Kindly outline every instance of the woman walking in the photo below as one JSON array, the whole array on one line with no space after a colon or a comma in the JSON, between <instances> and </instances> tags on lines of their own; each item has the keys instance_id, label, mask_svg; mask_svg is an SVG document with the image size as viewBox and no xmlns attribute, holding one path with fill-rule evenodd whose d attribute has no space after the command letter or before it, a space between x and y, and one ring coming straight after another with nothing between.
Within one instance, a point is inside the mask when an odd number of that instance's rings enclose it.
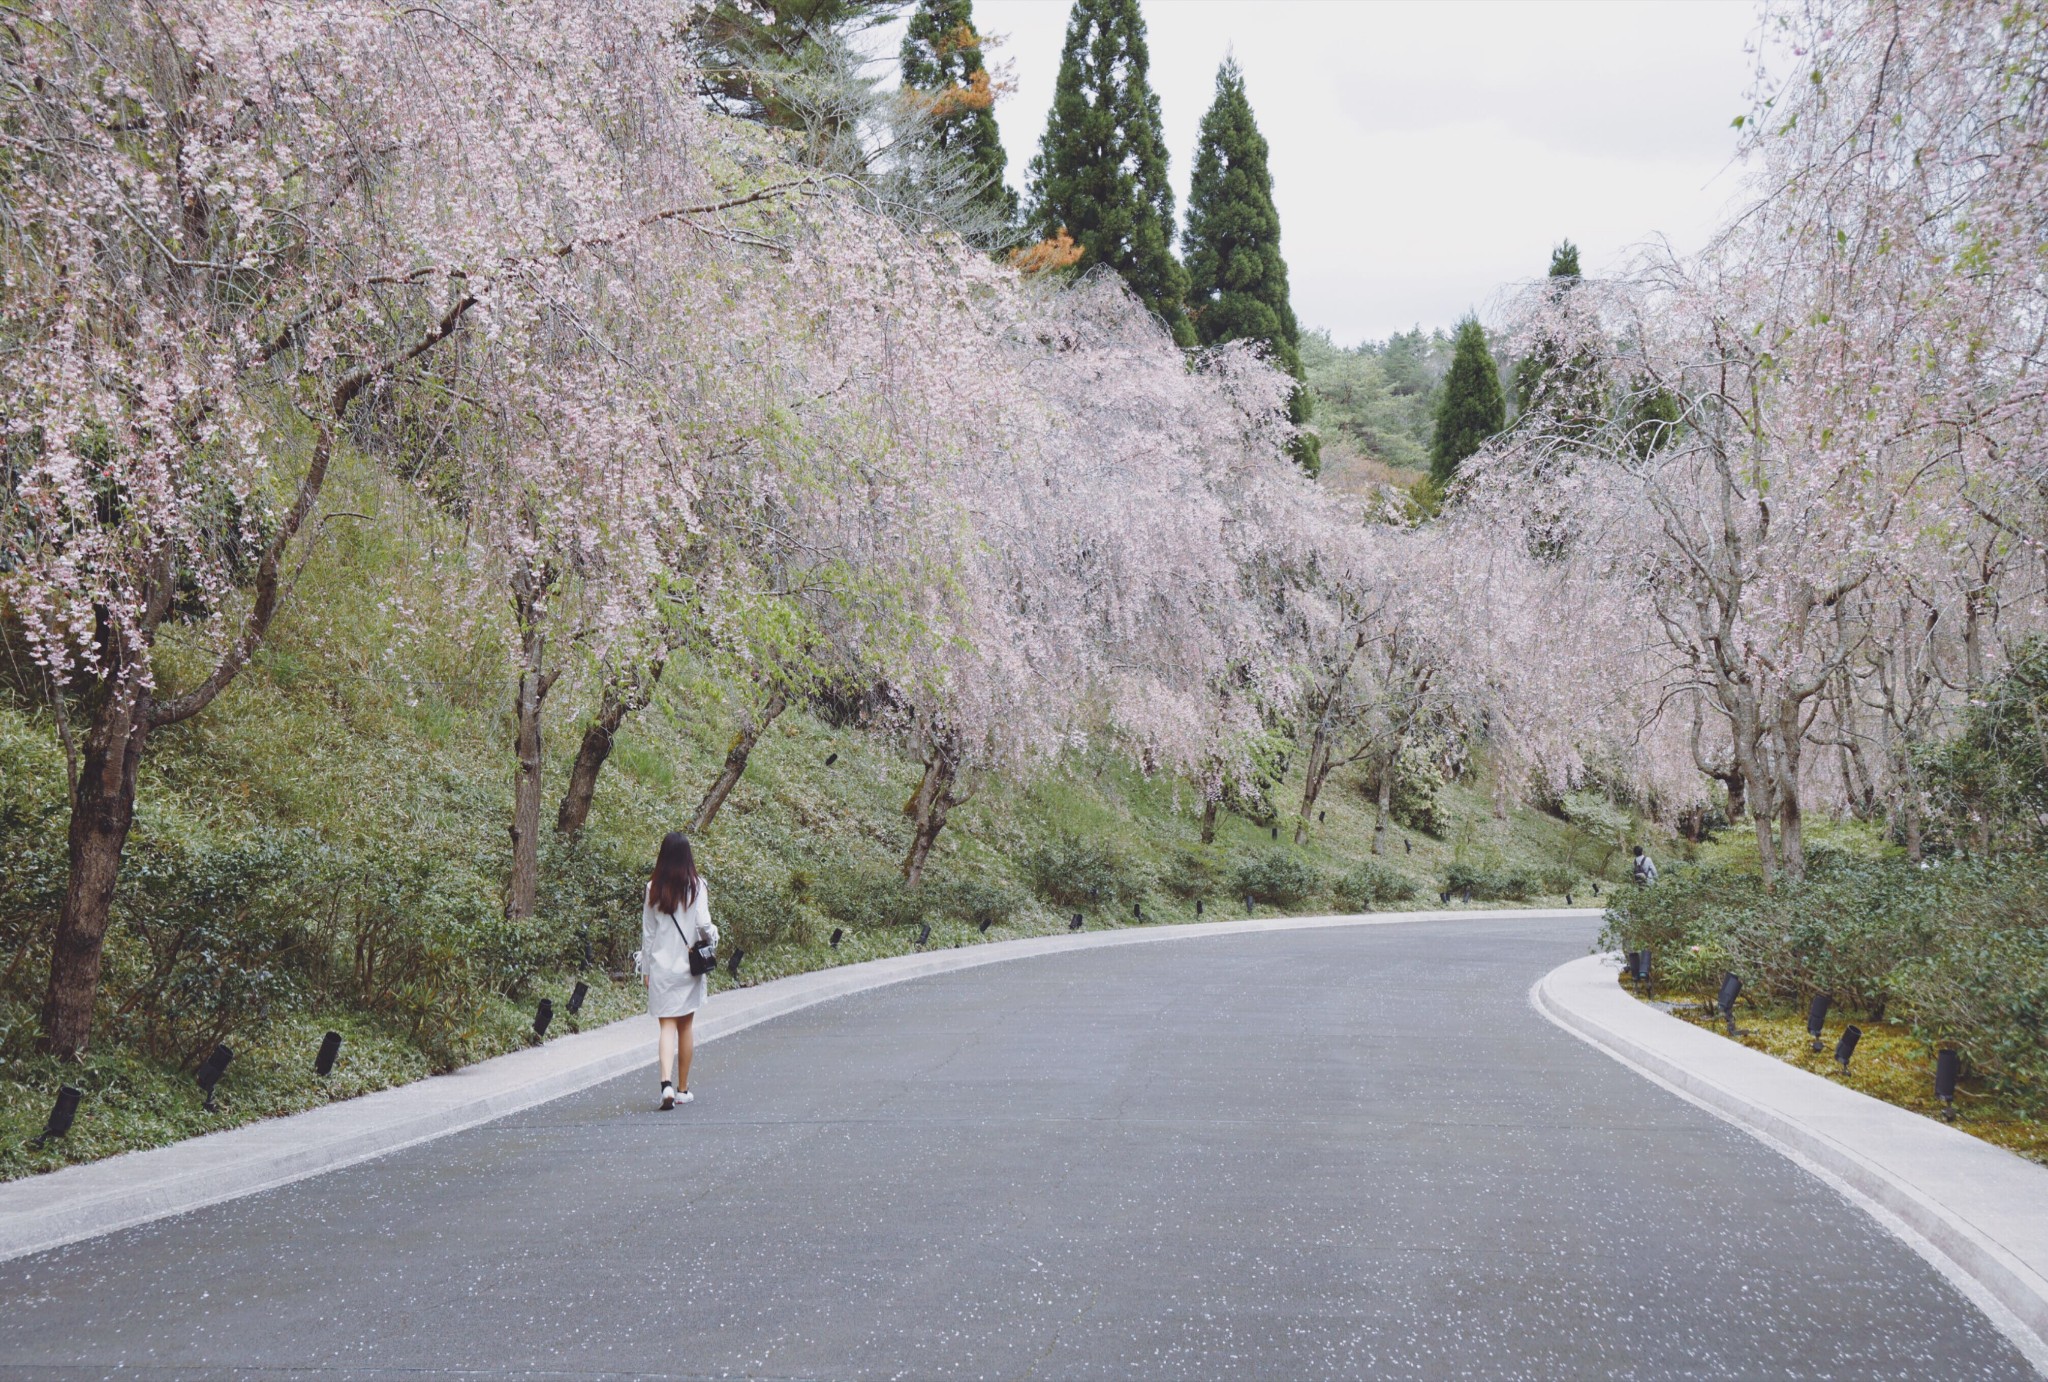
<instances>
[{"instance_id":1,"label":"woman walking","mask_svg":"<svg viewBox=\"0 0 2048 1382\"><path fill-rule=\"evenodd\" d=\"M662 1110L693 1101L688 1081L694 1047L693 1020L707 993L707 973L692 973L691 952L704 946L714 955L719 933L710 919L705 886L695 866L691 844L680 831L665 835L643 905L643 942L640 959L648 990L650 1014L659 1020L658 1053Z\"/></svg>"}]
</instances>

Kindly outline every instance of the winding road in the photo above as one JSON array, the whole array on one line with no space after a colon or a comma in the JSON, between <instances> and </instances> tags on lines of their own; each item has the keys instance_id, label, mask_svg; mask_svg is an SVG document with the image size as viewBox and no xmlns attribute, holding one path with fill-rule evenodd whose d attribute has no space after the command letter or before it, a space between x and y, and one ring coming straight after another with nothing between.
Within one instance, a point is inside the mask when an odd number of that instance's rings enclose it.
<instances>
[{"instance_id":1,"label":"winding road","mask_svg":"<svg viewBox=\"0 0 2048 1382\"><path fill-rule=\"evenodd\" d=\"M2023 1358L1944 1278L1865 1215L1788 1161L1548 1024L1525 1001L1532 980L1589 948L1592 922L1531 917L1208 937L995 964L829 1002L730 1036L699 1052L694 1107L657 1113L651 1075L616 1081L476 1129L256 1196L0 1265L0 1377L415 1376L866 1378L2033 1378Z\"/></svg>"}]
</instances>

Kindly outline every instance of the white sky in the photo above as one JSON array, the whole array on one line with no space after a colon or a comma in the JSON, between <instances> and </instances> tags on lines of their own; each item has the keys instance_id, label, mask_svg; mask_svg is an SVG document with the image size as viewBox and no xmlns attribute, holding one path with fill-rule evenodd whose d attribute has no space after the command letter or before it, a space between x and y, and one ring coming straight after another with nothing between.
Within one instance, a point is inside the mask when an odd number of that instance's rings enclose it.
<instances>
[{"instance_id":1,"label":"white sky","mask_svg":"<svg viewBox=\"0 0 2048 1382\"><path fill-rule=\"evenodd\" d=\"M1468 310L1487 308L1507 285L1541 275L1557 240L1574 239L1588 274L1617 263L1629 248L1661 233L1682 250L1698 248L1736 194L1731 118L1747 109L1756 8L1749 0L1438 0L1434 3L1348 0L1145 0L1152 82L1161 100L1179 214L1183 213L1198 123L1211 101L1217 63L1233 49L1268 143L1296 313L1305 326L1328 328L1341 345L1418 325L1447 327ZM996 108L1013 184L1022 189L1050 105L1069 6L1067 0L974 0L977 28L1008 39L989 59L1012 62L1018 89Z\"/></svg>"}]
</instances>

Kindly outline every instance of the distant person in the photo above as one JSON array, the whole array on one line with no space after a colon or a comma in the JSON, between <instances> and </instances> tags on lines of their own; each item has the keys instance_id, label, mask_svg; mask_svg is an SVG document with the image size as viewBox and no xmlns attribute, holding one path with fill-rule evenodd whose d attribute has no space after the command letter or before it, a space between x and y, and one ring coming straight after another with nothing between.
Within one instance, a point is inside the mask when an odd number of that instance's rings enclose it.
<instances>
[{"instance_id":1,"label":"distant person","mask_svg":"<svg viewBox=\"0 0 2048 1382\"><path fill-rule=\"evenodd\" d=\"M650 1014L659 1020L658 1071L661 1078L660 1107L663 1111L694 1100L688 1082L694 1047L693 1016L707 996L707 975L714 962L719 932L709 917L706 887L696 867L690 841L679 831L665 835L644 900L639 966L647 985Z\"/></svg>"},{"instance_id":2,"label":"distant person","mask_svg":"<svg viewBox=\"0 0 2048 1382\"><path fill-rule=\"evenodd\" d=\"M1647 887L1656 881L1658 874L1654 861L1647 855L1642 846L1636 845L1633 851L1634 856L1632 869L1634 882L1638 885Z\"/></svg>"}]
</instances>

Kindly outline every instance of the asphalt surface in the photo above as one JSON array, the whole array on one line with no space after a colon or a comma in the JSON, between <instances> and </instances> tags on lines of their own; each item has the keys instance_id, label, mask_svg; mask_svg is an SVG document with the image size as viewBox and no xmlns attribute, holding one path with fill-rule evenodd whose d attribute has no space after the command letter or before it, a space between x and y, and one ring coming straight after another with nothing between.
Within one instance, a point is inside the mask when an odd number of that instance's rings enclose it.
<instances>
[{"instance_id":1,"label":"asphalt surface","mask_svg":"<svg viewBox=\"0 0 2048 1382\"><path fill-rule=\"evenodd\" d=\"M899 985L778 1019L700 1050L693 1107L655 1112L652 1069L475 1130L229 1204L0 1266L0 1376L472 1375L817 1378L2027 1378L2034 1374L2000 1334L1921 1259L1793 1164L1547 1024L1524 998L1536 976L1588 949L1589 922L1530 919L1220 937L1020 961Z\"/></svg>"}]
</instances>

